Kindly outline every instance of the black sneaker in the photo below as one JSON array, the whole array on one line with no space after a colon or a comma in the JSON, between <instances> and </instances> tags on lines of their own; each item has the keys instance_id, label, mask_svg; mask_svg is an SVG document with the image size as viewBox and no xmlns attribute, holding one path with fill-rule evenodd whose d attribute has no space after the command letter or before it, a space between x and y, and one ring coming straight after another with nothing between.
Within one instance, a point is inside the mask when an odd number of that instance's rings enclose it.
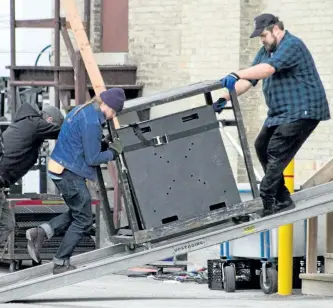
<instances>
[{"instance_id":1,"label":"black sneaker","mask_svg":"<svg viewBox=\"0 0 333 308\"><path fill-rule=\"evenodd\" d=\"M75 266L71 265L69 261L64 261L64 263L63 265L55 264L54 263L53 272L54 275L63 273L69 271L77 269Z\"/></svg>"},{"instance_id":2,"label":"black sneaker","mask_svg":"<svg viewBox=\"0 0 333 308\"><path fill-rule=\"evenodd\" d=\"M40 250L44 241L47 239L45 231L42 228L38 227L26 230L26 237L28 241L28 245L27 245L29 256L37 263L41 262L40 261Z\"/></svg>"},{"instance_id":3,"label":"black sneaker","mask_svg":"<svg viewBox=\"0 0 333 308\"><path fill-rule=\"evenodd\" d=\"M263 204L264 209L263 210L262 217L265 217L273 214L274 212L274 208L275 200L273 199L274 200L266 199L262 198Z\"/></svg>"},{"instance_id":4,"label":"black sneaker","mask_svg":"<svg viewBox=\"0 0 333 308\"><path fill-rule=\"evenodd\" d=\"M283 201L279 201L277 200L276 204L274 206L274 212L276 213L288 210L294 209L296 205L295 204L291 198L289 197L288 199Z\"/></svg>"}]
</instances>

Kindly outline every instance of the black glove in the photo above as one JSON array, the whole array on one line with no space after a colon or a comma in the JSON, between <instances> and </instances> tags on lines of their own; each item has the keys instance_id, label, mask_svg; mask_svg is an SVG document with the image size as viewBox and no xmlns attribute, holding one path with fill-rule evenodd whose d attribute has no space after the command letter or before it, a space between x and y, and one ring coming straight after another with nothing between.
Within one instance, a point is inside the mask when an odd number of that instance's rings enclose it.
<instances>
[{"instance_id":1,"label":"black glove","mask_svg":"<svg viewBox=\"0 0 333 308\"><path fill-rule=\"evenodd\" d=\"M214 102L212 106L213 106L213 110L219 114L221 113L223 109L226 105L227 103L226 99L222 98L220 98L215 102Z\"/></svg>"},{"instance_id":2,"label":"black glove","mask_svg":"<svg viewBox=\"0 0 333 308\"><path fill-rule=\"evenodd\" d=\"M113 152L114 156L115 157L120 155L123 151L123 147L119 139L115 139L112 143L109 143L109 149Z\"/></svg>"},{"instance_id":3,"label":"black glove","mask_svg":"<svg viewBox=\"0 0 333 308\"><path fill-rule=\"evenodd\" d=\"M101 151L103 152L107 150L109 146L109 143L104 139L102 139L101 144Z\"/></svg>"},{"instance_id":4,"label":"black glove","mask_svg":"<svg viewBox=\"0 0 333 308\"><path fill-rule=\"evenodd\" d=\"M105 136L103 135L102 134L101 149L102 152L107 150L109 147L109 143L111 142L111 138L109 134Z\"/></svg>"}]
</instances>

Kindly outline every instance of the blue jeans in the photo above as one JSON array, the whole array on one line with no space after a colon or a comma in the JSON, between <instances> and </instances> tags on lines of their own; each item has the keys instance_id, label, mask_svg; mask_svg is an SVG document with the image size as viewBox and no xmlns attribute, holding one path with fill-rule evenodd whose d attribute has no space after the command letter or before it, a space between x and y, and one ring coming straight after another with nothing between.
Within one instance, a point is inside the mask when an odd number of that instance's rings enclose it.
<instances>
[{"instance_id":1,"label":"blue jeans","mask_svg":"<svg viewBox=\"0 0 333 308\"><path fill-rule=\"evenodd\" d=\"M91 205L91 196L86 184L85 179L80 176L73 173L68 170L65 170L59 177L59 179L52 179L61 194L69 209L68 211L54 218L47 223L40 226L45 230L47 238L51 238L54 234L58 234L66 231L65 235L55 256L54 263L61 265L64 264L64 260L69 260L72 255L75 248L86 233L90 231L93 223L93 217Z\"/></svg>"}]
</instances>

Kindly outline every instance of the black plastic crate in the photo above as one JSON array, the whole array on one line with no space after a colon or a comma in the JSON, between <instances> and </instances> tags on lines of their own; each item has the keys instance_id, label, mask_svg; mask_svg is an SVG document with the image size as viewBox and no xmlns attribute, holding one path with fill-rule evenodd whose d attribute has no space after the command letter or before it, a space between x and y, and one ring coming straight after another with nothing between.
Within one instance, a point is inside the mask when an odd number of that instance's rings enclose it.
<instances>
[{"instance_id":1,"label":"black plastic crate","mask_svg":"<svg viewBox=\"0 0 333 308\"><path fill-rule=\"evenodd\" d=\"M208 260L207 262L208 282L208 288L212 290L223 290L223 273L222 275L223 268L223 264L225 261L220 259L216 259L214 260Z\"/></svg>"}]
</instances>

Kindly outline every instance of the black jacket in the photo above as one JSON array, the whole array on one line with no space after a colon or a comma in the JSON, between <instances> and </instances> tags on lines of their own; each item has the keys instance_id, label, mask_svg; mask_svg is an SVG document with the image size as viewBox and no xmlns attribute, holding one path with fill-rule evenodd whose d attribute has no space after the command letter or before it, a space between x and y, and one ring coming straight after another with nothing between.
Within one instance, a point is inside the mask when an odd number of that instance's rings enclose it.
<instances>
[{"instance_id":1,"label":"black jacket","mask_svg":"<svg viewBox=\"0 0 333 308\"><path fill-rule=\"evenodd\" d=\"M18 110L16 113L13 121L3 133L3 154L0 160L0 176L6 181L8 186L13 184L26 174L33 166L37 161L39 150L45 139L57 139L60 130L60 126L48 122L42 118L41 114L28 103L24 103Z\"/></svg>"}]
</instances>

